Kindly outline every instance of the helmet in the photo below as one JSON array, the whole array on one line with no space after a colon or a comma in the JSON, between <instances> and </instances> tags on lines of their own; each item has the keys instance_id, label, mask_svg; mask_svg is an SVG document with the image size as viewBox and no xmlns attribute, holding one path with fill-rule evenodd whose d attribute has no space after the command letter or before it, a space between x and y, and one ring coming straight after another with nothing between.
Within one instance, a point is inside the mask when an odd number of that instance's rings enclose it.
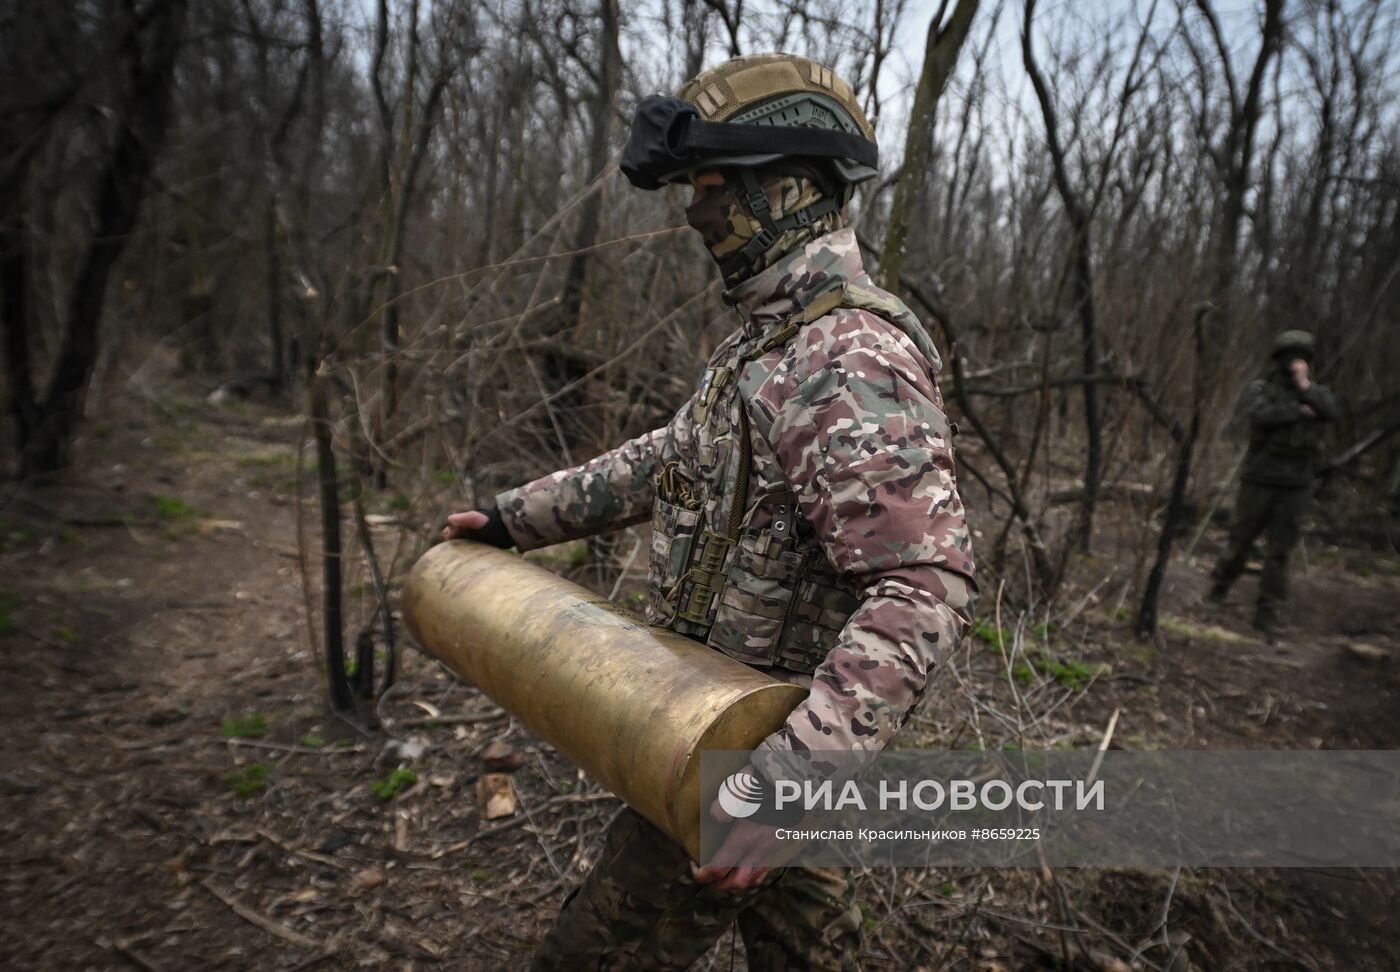
<instances>
[{"instance_id":1,"label":"helmet","mask_svg":"<svg viewBox=\"0 0 1400 972\"><path fill-rule=\"evenodd\" d=\"M687 82L674 98L652 95L639 103L621 168L638 188L655 189L700 166L748 169L770 165L782 159L801 159L811 163L842 190L831 195L848 196L848 187L877 175L878 149L872 128L848 84L823 65L797 55L776 53L744 56L729 60Z\"/></svg>"},{"instance_id":2,"label":"helmet","mask_svg":"<svg viewBox=\"0 0 1400 972\"><path fill-rule=\"evenodd\" d=\"M848 84L823 65L797 55L778 53L736 57L690 80L680 89L679 98L696 106L705 121L743 125L817 129L843 133L858 138L876 149L874 131ZM865 161L851 154L826 156L841 181L852 185L876 176L875 160ZM788 151L740 153L736 152L704 159L709 165L762 166L785 156L802 156L801 145L792 145Z\"/></svg>"},{"instance_id":3,"label":"helmet","mask_svg":"<svg viewBox=\"0 0 1400 972\"><path fill-rule=\"evenodd\" d=\"M777 53L745 56L726 61L686 83L676 97L648 96L638 104L620 167L634 187L653 190L684 178L699 167L720 170L725 180L687 210L687 219L702 232L728 286L736 285L804 242L839 228L854 185L877 174L878 150L873 130L848 85L826 67L796 55Z\"/></svg>"},{"instance_id":4,"label":"helmet","mask_svg":"<svg viewBox=\"0 0 1400 972\"><path fill-rule=\"evenodd\" d=\"M1273 342L1271 355L1275 357L1285 355L1300 357L1311 360L1315 351L1315 340L1313 335L1307 331L1297 330L1287 330L1278 334Z\"/></svg>"}]
</instances>

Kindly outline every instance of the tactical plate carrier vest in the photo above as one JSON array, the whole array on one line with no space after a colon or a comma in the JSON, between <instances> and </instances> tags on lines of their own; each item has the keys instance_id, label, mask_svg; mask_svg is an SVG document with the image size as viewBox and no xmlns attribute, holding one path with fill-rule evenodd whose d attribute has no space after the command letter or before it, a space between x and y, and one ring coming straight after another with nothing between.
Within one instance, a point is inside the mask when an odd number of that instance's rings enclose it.
<instances>
[{"instance_id":1,"label":"tactical plate carrier vest","mask_svg":"<svg viewBox=\"0 0 1400 972\"><path fill-rule=\"evenodd\" d=\"M786 482L758 482L756 494L750 496L750 478L754 471L749 416L740 387L749 365L792 339L802 327L841 307L868 310L902 330L938 370L938 355L914 315L888 295L849 283L816 296L801 312L737 343L707 370L691 406L693 436L659 471L652 525L651 593L647 621L697 639L748 665L810 674L823 661L862 599L854 582L833 570L811 525L800 512L792 486Z\"/></svg>"}]
</instances>

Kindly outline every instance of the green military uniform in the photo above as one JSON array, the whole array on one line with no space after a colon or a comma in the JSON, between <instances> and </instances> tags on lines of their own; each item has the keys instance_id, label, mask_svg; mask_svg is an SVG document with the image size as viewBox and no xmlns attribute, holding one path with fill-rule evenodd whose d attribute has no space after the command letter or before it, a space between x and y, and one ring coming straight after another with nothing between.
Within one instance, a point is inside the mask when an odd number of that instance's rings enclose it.
<instances>
[{"instance_id":1,"label":"green military uniform","mask_svg":"<svg viewBox=\"0 0 1400 972\"><path fill-rule=\"evenodd\" d=\"M1250 424L1250 439L1228 545L1214 569L1211 600L1220 603L1244 568L1254 541L1265 534L1267 546L1254 623L1262 632L1275 633L1280 624L1279 612L1287 597L1287 561L1301 534L1301 519L1312 497L1325 424L1338 418L1338 408L1331 390L1315 382L1302 389L1287 371L1289 361L1299 358L1311 360L1314 344L1311 334L1289 330L1276 338L1271 373L1255 381L1248 390L1247 411Z\"/></svg>"}]
</instances>

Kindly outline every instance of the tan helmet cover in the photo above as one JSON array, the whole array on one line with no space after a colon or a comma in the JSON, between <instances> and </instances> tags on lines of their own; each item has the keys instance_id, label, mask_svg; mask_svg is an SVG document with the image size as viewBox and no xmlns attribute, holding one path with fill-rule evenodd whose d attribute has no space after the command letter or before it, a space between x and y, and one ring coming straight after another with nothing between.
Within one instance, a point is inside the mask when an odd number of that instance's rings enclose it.
<instances>
[{"instance_id":1,"label":"tan helmet cover","mask_svg":"<svg viewBox=\"0 0 1400 972\"><path fill-rule=\"evenodd\" d=\"M807 58L785 53L745 55L722 63L686 83L676 96L694 105L704 122L820 128L840 131L876 143L874 131L849 84L822 65ZM850 186L876 176L876 169L851 158L826 159L836 178ZM764 166L786 156L769 153L707 158L706 163L751 167Z\"/></svg>"},{"instance_id":2,"label":"tan helmet cover","mask_svg":"<svg viewBox=\"0 0 1400 972\"><path fill-rule=\"evenodd\" d=\"M875 134L850 86L826 67L801 56L783 53L740 56L725 62L688 81L676 96L694 104L705 121L738 121L747 108L760 106L783 95L798 94L818 94L834 99L846 112L866 139L874 142Z\"/></svg>"}]
</instances>

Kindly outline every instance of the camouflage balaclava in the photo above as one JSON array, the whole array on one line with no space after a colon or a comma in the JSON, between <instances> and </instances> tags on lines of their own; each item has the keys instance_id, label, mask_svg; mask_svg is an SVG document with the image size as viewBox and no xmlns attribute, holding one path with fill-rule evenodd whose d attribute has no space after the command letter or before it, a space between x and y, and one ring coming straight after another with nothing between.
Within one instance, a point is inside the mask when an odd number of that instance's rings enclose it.
<instances>
[{"instance_id":1,"label":"camouflage balaclava","mask_svg":"<svg viewBox=\"0 0 1400 972\"><path fill-rule=\"evenodd\" d=\"M701 234L703 241L721 270L725 286L730 289L779 261L784 256L816 238L841 228L844 224L843 213L838 209L783 232L773 243L751 260L739 261L735 258L747 243L762 232L762 226L746 199L742 198L734 178L726 178L722 184L703 187L695 201L685 209L687 222ZM826 198L812 177L792 173L760 170L754 174L770 205L773 220L805 210Z\"/></svg>"}]
</instances>

